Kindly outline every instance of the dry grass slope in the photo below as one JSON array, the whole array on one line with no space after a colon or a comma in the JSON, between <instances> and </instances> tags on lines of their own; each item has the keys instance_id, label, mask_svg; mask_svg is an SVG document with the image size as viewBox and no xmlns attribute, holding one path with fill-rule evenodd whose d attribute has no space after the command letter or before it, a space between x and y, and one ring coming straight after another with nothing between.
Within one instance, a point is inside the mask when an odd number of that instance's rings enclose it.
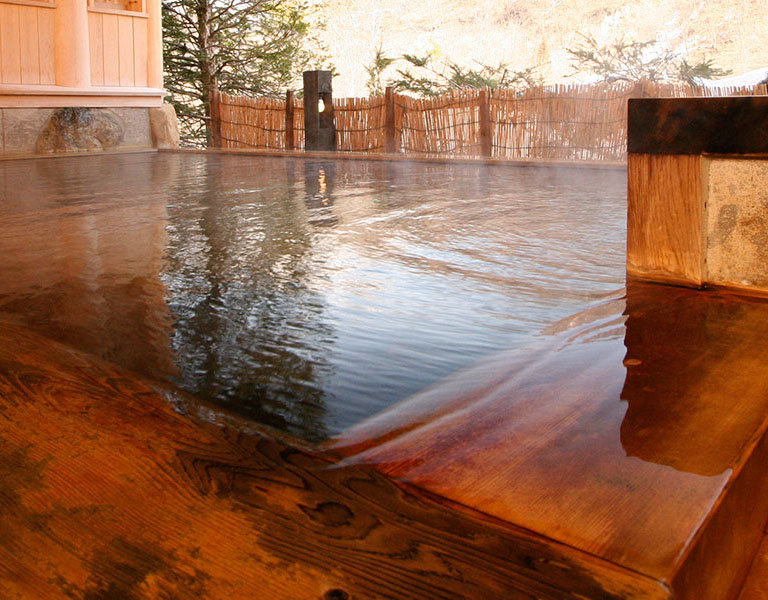
<instances>
[{"instance_id":1,"label":"dry grass slope","mask_svg":"<svg viewBox=\"0 0 768 600\"><path fill-rule=\"evenodd\" d=\"M470 64L474 59L491 65L506 62L515 70L540 64L542 73L549 82L561 81L571 70L566 49L579 43L579 33L594 35L600 42L607 43L623 36L628 40L664 40L694 60L713 59L717 65L737 73L768 65L763 49L768 23L768 0L585 0L578 2L555 0L422 0L418 3L402 0L325 0L323 12L327 22L324 38L340 75L335 81L337 96L365 95L366 67L380 43L390 56L431 52L457 62Z\"/></svg>"}]
</instances>

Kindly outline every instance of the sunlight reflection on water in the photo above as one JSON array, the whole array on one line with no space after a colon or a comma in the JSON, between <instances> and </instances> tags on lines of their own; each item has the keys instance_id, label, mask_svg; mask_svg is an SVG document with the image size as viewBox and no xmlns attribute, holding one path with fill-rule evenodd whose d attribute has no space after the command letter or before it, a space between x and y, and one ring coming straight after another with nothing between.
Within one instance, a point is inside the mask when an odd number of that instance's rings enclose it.
<instances>
[{"instance_id":1,"label":"sunlight reflection on water","mask_svg":"<svg viewBox=\"0 0 768 600\"><path fill-rule=\"evenodd\" d=\"M488 354L520 345L553 323L592 304L624 285L625 181L624 173L350 161L322 161L225 156L141 154L0 163L3 229L0 235L0 310L15 313L46 334L150 376L174 379L183 389L308 439L317 440L338 432Z\"/></svg>"}]
</instances>

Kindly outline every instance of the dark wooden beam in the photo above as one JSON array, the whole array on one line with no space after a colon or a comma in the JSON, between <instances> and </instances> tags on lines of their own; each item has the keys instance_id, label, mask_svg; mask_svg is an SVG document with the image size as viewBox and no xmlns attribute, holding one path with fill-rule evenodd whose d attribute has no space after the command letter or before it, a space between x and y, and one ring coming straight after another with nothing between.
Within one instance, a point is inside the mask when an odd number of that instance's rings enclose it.
<instances>
[{"instance_id":1,"label":"dark wooden beam","mask_svg":"<svg viewBox=\"0 0 768 600\"><path fill-rule=\"evenodd\" d=\"M641 98L629 100L628 149L629 153L652 154L751 154L768 153L768 97L758 96L741 96L716 98Z\"/></svg>"}]
</instances>

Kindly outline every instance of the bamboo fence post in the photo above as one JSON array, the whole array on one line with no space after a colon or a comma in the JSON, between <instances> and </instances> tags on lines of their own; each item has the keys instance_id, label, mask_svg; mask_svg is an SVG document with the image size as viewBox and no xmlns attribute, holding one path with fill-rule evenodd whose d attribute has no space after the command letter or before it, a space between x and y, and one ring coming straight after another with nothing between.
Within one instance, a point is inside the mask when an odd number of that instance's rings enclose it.
<instances>
[{"instance_id":1,"label":"bamboo fence post","mask_svg":"<svg viewBox=\"0 0 768 600\"><path fill-rule=\"evenodd\" d=\"M223 147L222 140L222 133L221 129L222 125L221 120L221 95L219 89L214 89L209 100L210 106L210 126L212 145L213 147L218 148Z\"/></svg>"},{"instance_id":2,"label":"bamboo fence post","mask_svg":"<svg viewBox=\"0 0 768 600\"><path fill-rule=\"evenodd\" d=\"M295 149L294 128L294 119L295 115L294 106L294 92L290 90L286 92L285 109L285 149L291 151Z\"/></svg>"},{"instance_id":3,"label":"bamboo fence post","mask_svg":"<svg viewBox=\"0 0 768 600\"><path fill-rule=\"evenodd\" d=\"M489 89L485 88L480 91L479 101L480 99L479 110L479 132L481 152L481 156L490 158L492 155L492 134L491 127Z\"/></svg>"},{"instance_id":4,"label":"bamboo fence post","mask_svg":"<svg viewBox=\"0 0 768 600\"><path fill-rule=\"evenodd\" d=\"M386 87L385 92L385 153L395 153L399 151L396 137L395 116L395 95L393 87Z\"/></svg>"}]
</instances>

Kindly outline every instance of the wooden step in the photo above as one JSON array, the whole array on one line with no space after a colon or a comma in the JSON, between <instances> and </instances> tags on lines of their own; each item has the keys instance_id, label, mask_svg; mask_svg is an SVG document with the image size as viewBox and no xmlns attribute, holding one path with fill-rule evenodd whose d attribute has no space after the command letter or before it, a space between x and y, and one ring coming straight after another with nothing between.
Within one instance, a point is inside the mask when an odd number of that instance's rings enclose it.
<instances>
[{"instance_id":1,"label":"wooden step","mask_svg":"<svg viewBox=\"0 0 768 600\"><path fill-rule=\"evenodd\" d=\"M341 598L595 599L736 598L760 541L767 515L766 450L768 302L652 285L630 285L626 300L615 300L563 323L561 329L542 336L536 348L500 356L350 431L323 455L292 440L282 440L191 398L0 318L0 598L270 598L286 600ZM756 564L742 600L756 600L762 558Z\"/></svg>"},{"instance_id":2,"label":"wooden step","mask_svg":"<svg viewBox=\"0 0 768 600\"><path fill-rule=\"evenodd\" d=\"M445 382L346 432L330 449L347 457L345 464L374 466L385 474L651 578L668 588L670 597L701 600L735 598L756 551L768 516L768 367L768 304L761 300L647 284L630 284L625 300L614 301L590 314L574 318L585 322L543 339L536 347L515 351Z\"/></svg>"}]
</instances>

